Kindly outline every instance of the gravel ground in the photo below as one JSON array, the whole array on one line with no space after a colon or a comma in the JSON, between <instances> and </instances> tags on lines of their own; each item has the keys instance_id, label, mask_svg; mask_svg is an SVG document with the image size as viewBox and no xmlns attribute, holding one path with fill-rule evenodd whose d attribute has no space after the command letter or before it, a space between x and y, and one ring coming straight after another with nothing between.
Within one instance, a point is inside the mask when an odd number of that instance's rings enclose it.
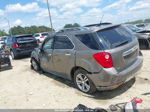
<instances>
[{"instance_id":1,"label":"gravel ground","mask_svg":"<svg viewBox=\"0 0 150 112\"><path fill-rule=\"evenodd\" d=\"M74 88L73 84L68 81L65 80L57 77L50 74L41 74L37 73L30 69L30 63L29 58L25 58L13 61L12 60L13 69L5 71L0 72L0 108L15 109L72 109L78 105L79 104L83 104L87 106L92 108L99 107L107 108L110 104L112 104L129 101L134 97L140 97L143 99L143 103L138 105L138 108L142 109L146 109L150 108L150 55L150 51L148 50L144 50L146 51L142 51L142 52L144 56L144 63L140 73L136 78L128 82L115 90L102 92L98 92L93 95L88 95L81 92Z\"/></svg>"}]
</instances>

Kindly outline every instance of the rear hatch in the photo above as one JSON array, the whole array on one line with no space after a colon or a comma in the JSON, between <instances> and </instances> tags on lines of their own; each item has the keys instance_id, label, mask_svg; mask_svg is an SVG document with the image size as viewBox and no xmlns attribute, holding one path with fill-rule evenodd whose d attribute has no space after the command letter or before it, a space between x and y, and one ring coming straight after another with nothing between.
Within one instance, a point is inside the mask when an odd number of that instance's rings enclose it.
<instances>
[{"instance_id":1,"label":"rear hatch","mask_svg":"<svg viewBox=\"0 0 150 112\"><path fill-rule=\"evenodd\" d=\"M121 71L125 69L131 65L135 62L139 54L139 48L137 39L133 36L131 32L129 31L124 27L120 25L116 25L118 26L114 26L110 27L97 31L98 37L100 41L105 47L105 52L107 52L111 54L113 61L114 67L119 71Z\"/></svg>"},{"instance_id":2,"label":"rear hatch","mask_svg":"<svg viewBox=\"0 0 150 112\"><path fill-rule=\"evenodd\" d=\"M31 36L33 35L23 35L25 36L20 36L16 38L16 41L18 45L18 48L26 50L31 50L35 48L36 46L37 48L37 42L35 38L33 37Z\"/></svg>"},{"instance_id":3,"label":"rear hatch","mask_svg":"<svg viewBox=\"0 0 150 112\"><path fill-rule=\"evenodd\" d=\"M41 35L45 38L49 37L48 36L48 33L42 33Z\"/></svg>"}]
</instances>

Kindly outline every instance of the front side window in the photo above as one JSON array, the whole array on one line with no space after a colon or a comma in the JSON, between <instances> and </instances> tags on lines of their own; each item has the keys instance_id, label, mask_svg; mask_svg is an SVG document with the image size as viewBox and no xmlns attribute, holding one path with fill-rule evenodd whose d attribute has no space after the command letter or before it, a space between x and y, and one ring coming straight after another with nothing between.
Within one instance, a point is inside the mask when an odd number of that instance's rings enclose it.
<instances>
[{"instance_id":1,"label":"front side window","mask_svg":"<svg viewBox=\"0 0 150 112\"><path fill-rule=\"evenodd\" d=\"M47 40L43 46L43 50L52 49L53 41L53 39L49 39L48 42Z\"/></svg>"},{"instance_id":2,"label":"front side window","mask_svg":"<svg viewBox=\"0 0 150 112\"><path fill-rule=\"evenodd\" d=\"M65 36L56 36L55 39L54 45L54 49L73 49L74 46L73 45L69 38Z\"/></svg>"}]
</instances>

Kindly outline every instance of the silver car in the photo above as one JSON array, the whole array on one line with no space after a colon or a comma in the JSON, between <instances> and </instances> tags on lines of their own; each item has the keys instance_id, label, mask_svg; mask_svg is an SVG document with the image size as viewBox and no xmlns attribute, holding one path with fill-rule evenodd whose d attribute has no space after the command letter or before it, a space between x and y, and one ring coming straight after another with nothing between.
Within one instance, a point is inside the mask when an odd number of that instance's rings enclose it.
<instances>
[{"instance_id":1,"label":"silver car","mask_svg":"<svg viewBox=\"0 0 150 112\"><path fill-rule=\"evenodd\" d=\"M140 49L150 49L150 28L149 30L147 26L145 29L140 29L137 27L133 25L126 24L125 26L131 30L138 39L139 43Z\"/></svg>"},{"instance_id":2,"label":"silver car","mask_svg":"<svg viewBox=\"0 0 150 112\"><path fill-rule=\"evenodd\" d=\"M142 55L139 50L139 47L137 38L133 36L131 32L127 30L124 26L120 25L107 25L107 26L92 28L85 27L71 28L64 29L58 32L57 33L46 38L40 47L35 49L32 53L31 58L31 67L37 71L41 70L64 78L73 81L77 88L81 91L85 93L93 93L97 90L110 90L116 88L137 75L137 71L142 67L143 59Z\"/></svg>"}]
</instances>

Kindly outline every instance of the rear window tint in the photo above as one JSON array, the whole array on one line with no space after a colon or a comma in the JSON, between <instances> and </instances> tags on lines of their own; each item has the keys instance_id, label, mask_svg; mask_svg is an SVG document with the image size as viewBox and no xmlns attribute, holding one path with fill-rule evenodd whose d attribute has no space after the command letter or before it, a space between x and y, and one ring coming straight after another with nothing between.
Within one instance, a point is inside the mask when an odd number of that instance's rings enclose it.
<instances>
[{"instance_id":1,"label":"rear window tint","mask_svg":"<svg viewBox=\"0 0 150 112\"><path fill-rule=\"evenodd\" d=\"M43 33L42 36L48 36L48 33Z\"/></svg>"},{"instance_id":2,"label":"rear window tint","mask_svg":"<svg viewBox=\"0 0 150 112\"><path fill-rule=\"evenodd\" d=\"M133 36L125 27L121 26L117 26L119 27L115 27L107 29L100 31L97 32L97 33L99 37L99 39L101 39L106 46L111 49L111 48L115 48L116 47L121 46L130 42L131 40L132 42L132 38Z\"/></svg>"},{"instance_id":3,"label":"rear window tint","mask_svg":"<svg viewBox=\"0 0 150 112\"><path fill-rule=\"evenodd\" d=\"M20 42L18 43L23 42L32 42L36 40L31 36L21 36L16 38L17 42Z\"/></svg>"},{"instance_id":4,"label":"rear window tint","mask_svg":"<svg viewBox=\"0 0 150 112\"><path fill-rule=\"evenodd\" d=\"M91 33L89 34L84 34L76 35L77 38L85 45L89 48L96 50L100 50L100 47L95 39L94 35Z\"/></svg>"}]
</instances>

